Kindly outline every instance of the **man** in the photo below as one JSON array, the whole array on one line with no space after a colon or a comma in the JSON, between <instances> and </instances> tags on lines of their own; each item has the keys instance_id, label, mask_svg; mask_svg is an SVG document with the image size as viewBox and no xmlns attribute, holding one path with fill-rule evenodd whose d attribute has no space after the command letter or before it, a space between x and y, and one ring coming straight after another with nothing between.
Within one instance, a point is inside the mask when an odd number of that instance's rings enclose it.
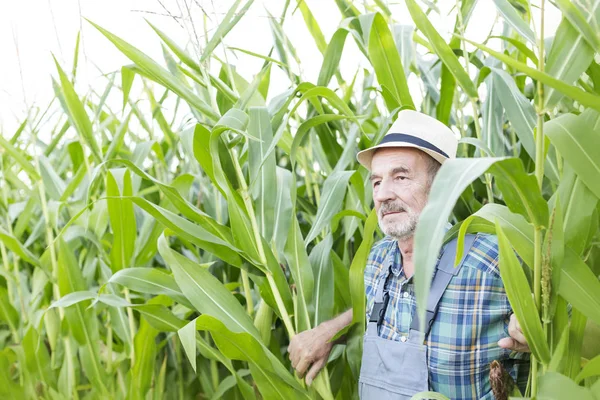
<instances>
[{"instance_id":1,"label":"man","mask_svg":"<svg viewBox=\"0 0 600 400\"><path fill-rule=\"evenodd\" d=\"M408 399L417 392L431 390L441 393L452 399L493 399L489 379L489 365L494 360L499 361L514 379L526 377L529 362L516 352L530 351L508 301L498 269L498 244L494 235L470 235L464 256L458 268L453 268L456 241L447 244L442 251L432 282L425 332L421 332L416 316L416 305L412 278L418 265L413 265L413 238L419 216L425 205L432 182L441 164L456 155L458 140L448 127L431 117L413 110L403 110L380 144L357 154L358 161L370 171L374 203L380 227L386 236L372 247L365 271L368 326L364 341L359 390L361 399ZM309 384L326 363L333 344L330 339L352 321L352 309L339 316L295 337L288 348L293 367Z\"/></svg>"}]
</instances>

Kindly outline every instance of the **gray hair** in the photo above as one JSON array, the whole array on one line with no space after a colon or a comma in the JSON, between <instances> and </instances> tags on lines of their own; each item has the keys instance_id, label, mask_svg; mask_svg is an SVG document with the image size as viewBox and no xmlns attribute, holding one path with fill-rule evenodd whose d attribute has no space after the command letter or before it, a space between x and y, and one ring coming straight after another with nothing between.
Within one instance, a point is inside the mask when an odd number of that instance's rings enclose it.
<instances>
[{"instance_id":1,"label":"gray hair","mask_svg":"<svg viewBox=\"0 0 600 400\"><path fill-rule=\"evenodd\" d=\"M437 173L441 167L441 164L427 153L424 154L426 154L427 162L428 183L428 188L430 189L433 181Z\"/></svg>"}]
</instances>

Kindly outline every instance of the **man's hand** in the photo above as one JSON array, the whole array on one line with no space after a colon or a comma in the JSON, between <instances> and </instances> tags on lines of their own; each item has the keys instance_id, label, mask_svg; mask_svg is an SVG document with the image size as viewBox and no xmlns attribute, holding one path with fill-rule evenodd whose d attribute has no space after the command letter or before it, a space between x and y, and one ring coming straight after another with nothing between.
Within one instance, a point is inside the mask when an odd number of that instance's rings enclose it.
<instances>
[{"instance_id":1,"label":"man's hand","mask_svg":"<svg viewBox=\"0 0 600 400\"><path fill-rule=\"evenodd\" d=\"M292 367L296 370L299 376L302 377L308 369L306 376L306 383L310 386L313 380L321 369L325 366L334 343L329 342L335 334L326 324L321 324L313 329L302 332L295 336L291 341L288 347L289 357L292 363Z\"/></svg>"},{"instance_id":2,"label":"man's hand","mask_svg":"<svg viewBox=\"0 0 600 400\"><path fill-rule=\"evenodd\" d=\"M510 337L504 338L499 341L498 345L503 348L508 349L519 352L530 352L530 349L519 324L514 314L510 315L510 320L508 330Z\"/></svg>"}]
</instances>

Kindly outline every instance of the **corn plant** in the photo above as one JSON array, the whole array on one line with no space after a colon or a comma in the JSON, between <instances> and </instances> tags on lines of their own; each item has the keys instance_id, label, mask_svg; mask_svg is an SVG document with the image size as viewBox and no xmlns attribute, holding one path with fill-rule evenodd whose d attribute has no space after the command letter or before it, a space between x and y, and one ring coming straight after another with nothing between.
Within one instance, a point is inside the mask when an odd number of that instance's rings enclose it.
<instances>
[{"instance_id":1,"label":"corn plant","mask_svg":"<svg viewBox=\"0 0 600 400\"><path fill-rule=\"evenodd\" d=\"M76 60L69 73L57 63L54 101L45 109L33 109L15 134L1 136L2 193L0 311L0 396L14 398L356 398L365 312L363 270L371 246L379 236L366 170L355 162L355 152L379 142L399 110L416 106L406 81L413 73L420 81L421 109L454 128L461 135L460 159L447 162L439 172L416 232L416 280L418 304L423 305L438 251L445 240L473 231L498 234L501 271L507 294L532 350L530 384L522 396L544 398L593 398L599 391L600 358L590 358L600 343L588 334L600 320L600 291L597 238L600 158L597 134L600 105L595 4L555 2L565 16L551 44L544 41L543 19L534 33L530 3L495 1L504 34L475 43L463 37L475 2L458 2L454 34L448 44L430 23L426 13L415 0L405 1L416 28L395 24L391 11L380 1L361 10L347 0L336 0L342 16L339 27L327 43L306 2L296 3L324 60L316 83L307 82L297 69L298 57L284 27L289 1L280 17L268 20L275 39L269 55L228 48L223 40L253 3L236 1L199 52L189 51L152 25L164 48L164 63L153 60L133 45L92 22L88 21L133 63L107 75L105 91L76 92ZM352 307L355 315L344 345L335 346L327 366L309 388L294 374L285 350L293 336ZM215 49L243 51L265 61L249 82L230 63L213 54ZM370 66L346 82L338 69L345 44L352 39ZM288 90L271 94L270 73L278 67L290 78ZM107 106L111 98L119 98L121 111ZM444 238L442 227L450 219L455 224ZM495 38L503 51L487 46Z\"/></svg>"}]
</instances>

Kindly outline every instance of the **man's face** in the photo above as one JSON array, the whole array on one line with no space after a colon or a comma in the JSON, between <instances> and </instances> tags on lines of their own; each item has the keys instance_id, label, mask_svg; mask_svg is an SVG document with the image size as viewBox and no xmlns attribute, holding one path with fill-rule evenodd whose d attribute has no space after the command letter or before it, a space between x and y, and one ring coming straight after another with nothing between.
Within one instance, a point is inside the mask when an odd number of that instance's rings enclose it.
<instances>
[{"instance_id":1,"label":"man's face","mask_svg":"<svg viewBox=\"0 0 600 400\"><path fill-rule=\"evenodd\" d=\"M384 148L376 151L371 164L371 178L374 202L378 217L379 225L384 233L397 239L405 239L411 237L415 231L419 216L426 203L429 190L428 163L427 155L419 150L411 148Z\"/></svg>"}]
</instances>

